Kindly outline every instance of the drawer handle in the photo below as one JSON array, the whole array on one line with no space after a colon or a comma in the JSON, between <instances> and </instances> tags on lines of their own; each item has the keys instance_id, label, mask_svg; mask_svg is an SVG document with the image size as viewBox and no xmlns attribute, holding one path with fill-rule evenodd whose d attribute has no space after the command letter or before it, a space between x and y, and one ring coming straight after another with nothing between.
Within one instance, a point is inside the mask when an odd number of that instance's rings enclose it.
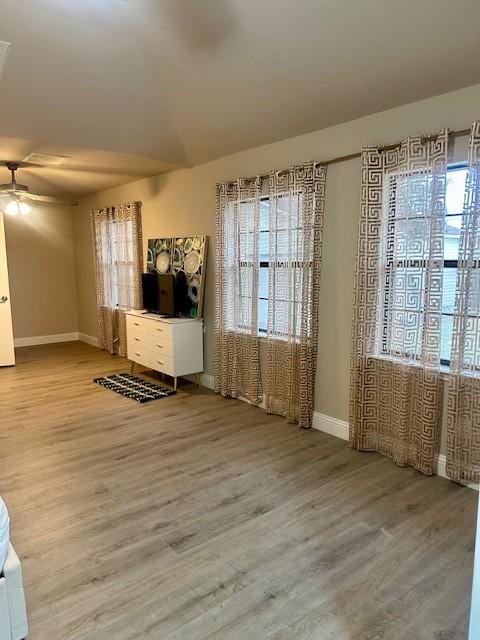
<instances>
[{"instance_id":1,"label":"drawer handle","mask_svg":"<svg viewBox=\"0 0 480 640\"><path fill-rule=\"evenodd\" d=\"M162 332L164 330L162 328L158 328L157 326L156 330L159 332Z\"/></svg>"},{"instance_id":2,"label":"drawer handle","mask_svg":"<svg viewBox=\"0 0 480 640\"><path fill-rule=\"evenodd\" d=\"M159 344L155 345L160 348L164 348L164 345Z\"/></svg>"},{"instance_id":3,"label":"drawer handle","mask_svg":"<svg viewBox=\"0 0 480 640\"><path fill-rule=\"evenodd\" d=\"M141 354L137 352L135 352L135 355L139 357L141 356Z\"/></svg>"},{"instance_id":4,"label":"drawer handle","mask_svg":"<svg viewBox=\"0 0 480 640\"><path fill-rule=\"evenodd\" d=\"M162 365L164 364L164 361L157 360L158 363Z\"/></svg>"},{"instance_id":5,"label":"drawer handle","mask_svg":"<svg viewBox=\"0 0 480 640\"><path fill-rule=\"evenodd\" d=\"M136 326L140 326L140 325L138 322L134 322L135 327Z\"/></svg>"},{"instance_id":6,"label":"drawer handle","mask_svg":"<svg viewBox=\"0 0 480 640\"><path fill-rule=\"evenodd\" d=\"M140 341L140 338L136 337L135 338L135 339L137 342Z\"/></svg>"}]
</instances>

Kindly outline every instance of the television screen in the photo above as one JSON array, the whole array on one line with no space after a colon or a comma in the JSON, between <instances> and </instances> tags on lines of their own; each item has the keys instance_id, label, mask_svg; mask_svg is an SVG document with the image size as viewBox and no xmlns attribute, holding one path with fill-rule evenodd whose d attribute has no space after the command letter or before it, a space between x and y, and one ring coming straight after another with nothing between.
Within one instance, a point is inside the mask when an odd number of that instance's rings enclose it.
<instances>
[{"instance_id":1,"label":"television screen","mask_svg":"<svg viewBox=\"0 0 480 640\"><path fill-rule=\"evenodd\" d=\"M143 273L142 278L143 307L150 312L168 316L175 316L175 279L173 274Z\"/></svg>"}]
</instances>

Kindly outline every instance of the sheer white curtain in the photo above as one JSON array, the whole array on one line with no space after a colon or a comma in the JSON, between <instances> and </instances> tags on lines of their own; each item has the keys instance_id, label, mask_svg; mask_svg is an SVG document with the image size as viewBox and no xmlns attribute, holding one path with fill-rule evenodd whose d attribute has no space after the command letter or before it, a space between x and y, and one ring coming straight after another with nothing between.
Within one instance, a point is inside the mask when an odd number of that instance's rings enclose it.
<instances>
[{"instance_id":1,"label":"sheer white curtain","mask_svg":"<svg viewBox=\"0 0 480 640\"><path fill-rule=\"evenodd\" d=\"M259 238L261 187L261 177L249 179L242 179L216 185L216 258L214 332L215 391L224 396L241 397L256 405L262 403L258 324Z\"/></svg>"},{"instance_id":2,"label":"sheer white curtain","mask_svg":"<svg viewBox=\"0 0 480 640\"><path fill-rule=\"evenodd\" d=\"M109 351L124 356L126 355L126 343L125 310L142 308L141 277L143 265L142 250L141 202L130 202L92 211L91 220L95 259L97 314L97 328L98 346Z\"/></svg>"},{"instance_id":3,"label":"sheer white curtain","mask_svg":"<svg viewBox=\"0 0 480 640\"><path fill-rule=\"evenodd\" d=\"M265 404L268 412L284 415L291 424L298 422L301 427L307 428L311 426L313 413L313 395L316 367L318 335L318 305L320 285L321 259L326 173L326 166L310 162L281 172L272 172L269 179L268 316L266 337L267 349Z\"/></svg>"},{"instance_id":4,"label":"sheer white curtain","mask_svg":"<svg viewBox=\"0 0 480 640\"><path fill-rule=\"evenodd\" d=\"M427 474L432 474L440 430L442 384L440 374L445 212L449 134L445 131L433 138L410 138L391 148L365 148L362 153L362 195L354 292L354 315L352 335L350 414L350 445L360 450L376 451L390 457L401 466L411 465Z\"/></svg>"},{"instance_id":5,"label":"sheer white curtain","mask_svg":"<svg viewBox=\"0 0 480 640\"><path fill-rule=\"evenodd\" d=\"M472 127L470 138L465 195L462 220L458 261L453 333L453 339L448 392L447 451L447 474L453 479L459 481L480 481L480 122L475 122Z\"/></svg>"}]
</instances>

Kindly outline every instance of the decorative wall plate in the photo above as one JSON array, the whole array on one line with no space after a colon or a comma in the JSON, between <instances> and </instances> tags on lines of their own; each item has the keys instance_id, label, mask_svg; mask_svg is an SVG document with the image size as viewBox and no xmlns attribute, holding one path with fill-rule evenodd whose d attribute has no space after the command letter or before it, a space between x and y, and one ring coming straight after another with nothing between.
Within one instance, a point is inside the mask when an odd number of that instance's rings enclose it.
<instances>
[{"instance_id":1,"label":"decorative wall plate","mask_svg":"<svg viewBox=\"0 0 480 640\"><path fill-rule=\"evenodd\" d=\"M191 251L185 255L184 262L184 269L187 274L193 274L197 272L201 264L201 257L199 253L195 251Z\"/></svg>"},{"instance_id":2,"label":"decorative wall plate","mask_svg":"<svg viewBox=\"0 0 480 640\"><path fill-rule=\"evenodd\" d=\"M158 254L156 258L155 263L156 268L159 273L168 273L170 269L170 253L164 250Z\"/></svg>"},{"instance_id":3,"label":"decorative wall plate","mask_svg":"<svg viewBox=\"0 0 480 640\"><path fill-rule=\"evenodd\" d=\"M194 236L193 239L192 243L193 249L198 250L202 248L205 240L205 236Z\"/></svg>"},{"instance_id":4,"label":"decorative wall plate","mask_svg":"<svg viewBox=\"0 0 480 640\"><path fill-rule=\"evenodd\" d=\"M185 255L186 254L187 254L192 250L193 242L193 238L188 237L190 238L185 238L185 241L183 247Z\"/></svg>"}]
</instances>

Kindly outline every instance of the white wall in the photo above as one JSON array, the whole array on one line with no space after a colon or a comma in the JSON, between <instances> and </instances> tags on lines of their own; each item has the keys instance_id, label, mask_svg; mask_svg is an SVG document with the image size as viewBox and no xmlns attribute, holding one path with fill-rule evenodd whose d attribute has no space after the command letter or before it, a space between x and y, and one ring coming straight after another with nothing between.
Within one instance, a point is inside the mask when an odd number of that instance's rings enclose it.
<instances>
[{"instance_id":1,"label":"white wall","mask_svg":"<svg viewBox=\"0 0 480 640\"><path fill-rule=\"evenodd\" d=\"M90 209L128 200L141 200L143 204L143 227L144 241L152 237L207 233L211 240L205 302L206 342L206 372L213 375L212 351L214 232L214 183L240 176L250 176L314 159L322 160L357 152L365 145L392 143L408 136L429 134L445 127L456 129L468 128L475 119L480 119L480 84L471 87L386 111L319 131L235 154L189 169L183 169L135 182L85 198L74 213L74 229L80 332L95 334L95 306L93 261L88 214ZM354 266L359 209L361 168L359 158L329 166L327 179L323 265L320 293L318 363L315 391L315 411L342 420L348 420L350 336ZM457 144L456 159L465 158L465 140Z\"/></svg>"},{"instance_id":2,"label":"white wall","mask_svg":"<svg viewBox=\"0 0 480 640\"><path fill-rule=\"evenodd\" d=\"M62 205L49 205L33 203L31 213L26 216L4 216L14 336L16 339L57 334L64 334L78 331L77 308L77 300L74 269L74 250L71 207Z\"/></svg>"}]
</instances>

